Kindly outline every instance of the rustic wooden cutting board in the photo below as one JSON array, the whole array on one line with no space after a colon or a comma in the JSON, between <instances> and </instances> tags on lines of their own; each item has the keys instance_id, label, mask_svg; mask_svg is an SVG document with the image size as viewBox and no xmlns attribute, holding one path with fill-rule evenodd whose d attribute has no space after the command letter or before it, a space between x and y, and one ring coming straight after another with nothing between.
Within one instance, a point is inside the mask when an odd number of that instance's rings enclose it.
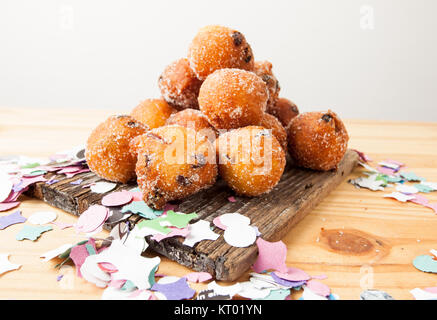
<instances>
[{"instance_id":1,"label":"rustic wooden cutting board","mask_svg":"<svg viewBox=\"0 0 437 320\"><path fill-rule=\"evenodd\" d=\"M216 217L225 213L237 212L251 218L251 225L257 226L263 239L270 241L278 241L296 224L312 210L331 191L345 179L357 164L358 156L354 151L348 150L337 170L325 172L320 172L287 166L279 184L269 193L257 198L236 197L222 180L211 188L190 197L179 203L178 211L187 213L196 212L200 218L211 222ZM149 235L146 239L151 249L181 264L198 271L206 271L213 275L215 279L232 281L237 279L255 262L257 255L257 248L255 244L246 248L238 248L228 245L221 236L216 241L206 240L200 242L193 247L182 245L182 237L167 238L159 242L151 240ZM81 186L103 180L92 173L80 173L72 178L66 178L64 174L57 175L52 173L46 174L47 178L53 178L60 181L51 185L44 183L38 183L28 191L28 194L75 215L79 215L91 205L100 203L104 194L93 193L88 187ZM105 229L111 230L113 224L124 218L119 208L115 208L111 217L105 225ZM128 220L132 225L144 219L136 215L131 215ZM132 188L136 185L119 185L112 192ZM69 184L79 179L83 180L80 186ZM224 231L214 226L214 231L222 235ZM236 202L228 201L228 196L235 196Z\"/></svg>"}]
</instances>

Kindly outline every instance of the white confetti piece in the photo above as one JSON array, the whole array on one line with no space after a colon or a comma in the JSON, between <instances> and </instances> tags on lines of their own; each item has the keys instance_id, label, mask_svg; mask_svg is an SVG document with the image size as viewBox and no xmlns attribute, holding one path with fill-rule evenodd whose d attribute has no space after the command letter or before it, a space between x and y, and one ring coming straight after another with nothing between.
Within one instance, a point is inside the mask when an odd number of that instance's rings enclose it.
<instances>
[{"instance_id":1,"label":"white confetti piece","mask_svg":"<svg viewBox=\"0 0 437 320\"><path fill-rule=\"evenodd\" d=\"M378 171L369 165L360 161L359 160L358 164L365 168L367 170L371 172L377 173Z\"/></svg>"},{"instance_id":2,"label":"white confetti piece","mask_svg":"<svg viewBox=\"0 0 437 320\"><path fill-rule=\"evenodd\" d=\"M38 211L40 212L36 212L29 217L27 221L35 225L42 225L50 223L57 219L57 213L53 211Z\"/></svg>"},{"instance_id":3,"label":"white confetti piece","mask_svg":"<svg viewBox=\"0 0 437 320\"><path fill-rule=\"evenodd\" d=\"M249 225L241 225L232 225L228 226L224 232L224 240L230 245L236 247L247 247L251 245L256 241L257 235L255 229Z\"/></svg>"},{"instance_id":4,"label":"white confetti piece","mask_svg":"<svg viewBox=\"0 0 437 320\"><path fill-rule=\"evenodd\" d=\"M0 172L0 202L2 202L7 199L12 189L13 185L12 180L11 182L10 177L2 172Z\"/></svg>"},{"instance_id":5,"label":"white confetti piece","mask_svg":"<svg viewBox=\"0 0 437 320\"><path fill-rule=\"evenodd\" d=\"M348 181L357 187L365 188L369 189L373 191L383 191L385 182L382 180L376 180L377 175L371 175L368 177L360 177L356 179L350 180Z\"/></svg>"},{"instance_id":6,"label":"white confetti piece","mask_svg":"<svg viewBox=\"0 0 437 320\"><path fill-rule=\"evenodd\" d=\"M59 247L42 254L40 257L40 258L44 258L43 261L48 261L58 256L63 253L74 245L71 244L65 244Z\"/></svg>"},{"instance_id":7,"label":"white confetti piece","mask_svg":"<svg viewBox=\"0 0 437 320\"><path fill-rule=\"evenodd\" d=\"M188 225L190 233L184 240L183 244L191 247L195 245L196 243L201 241L204 240L216 240L220 235L212 231L210 227L210 223L204 220L200 220L196 223Z\"/></svg>"},{"instance_id":8,"label":"white confetti piece","mask_svg":"<svg viewBox=\"0 0 437 320\"><path fill-rule=\"evenodd\" d=\"M254 299L262 299L266 297L270 294L271 290L271 289L268 288L264 289L260 289L255 286L252 282L248 281L244 282L240 282L241 290L237 294L245 298Z\"/></svg>"},{"instance_id":9,"label":"white confetti piece","mask_svg":"<svg viewBox=\"0 0 437 320\"><path fill-rule=\"evenodd\" d=\"M220 223L227 227L238 224L241 225L249 225L250 223L250 218L247 217L238 213L228 213L220 216L219 217Z\"/></svg>"},{"instance_id":10,"label":"white confetti piece","mask_svg":"<svg viewBox=\"0 0 437 320\"><path fill-rule=\"evenodd\" d=\"M261 289L285 289L289 288L289 287L281 285L275 282L273 278L269 275L267 274L249 273L251 274L251 278L249 280L256 288Z\"/></svg>"},{"instance_id":11,"label":"white confetti piece","mask_svg":"<svg viewBox=\"0 0 437 320\"><path fill-rule=\"evenodd\" d=\"M323 296L321 296L315 293L306 287L304 287L304 290L302 296L303 300L328 300L328 298Z\"/></svg>"},{"instance_id":12,"label":"white confetti piece","mask_svg":"<svg viewBox=\"0 0 437 320\"><path fill-rule=\"evenodd\" d=\"M410 291L410 292L414 297L417 300L437 300L437 293L435 293L429 292L419 288L416 288Z\"/></svg>"},{"instance_id":13,"label":"white confetti piece","mask_svg":"<svg viewBox=\"0 0 437 320\"><path fill-rule=\"evenodd\" d=\"M13 264L9 261L8 256L9 258L9 253L0 253L0 275L6 272L10 271L15 270L21 267L21 265L17 264Z\"/></svg>"},{"instance_id":14,"label":"white confetti piece","mask_svg":"<svg viewBox=\"0 0 437 320\"><path fill-rule=\"evenodd\" d=\"M433 182L430 182L422 181L421 184L426 186L430 188L434 191L437 191L437 183Z\"/></svg>"},{"instance_id":15,"label":"white confetti piece","mask_svg":"<svg viewBox=\"0 0 437 320\"><path fill-rule=\"evenodd\" d=\"M84 262L80 268L80 272L83 278L87 281L93 283L98 287L105 288L111 280L111 276L107 273L102 270L98 265L98 256L96 253L95 255L91 255L86 258Z\"/></svg>"},{"instance_id":16,"label":"white confetti piece","mask_svg":"<svg viewBox=\"0 0 437 320\"><path fill-rule=\"evenodd\" d=\"M166 284L173 283L180 280L181 279L180 277L172 276L167 276L160 278L157 282L157 283L162 284Z\"/></svg>"},{"instance_id":17,"label":"white confetti piece","mask_svg":"<svg viewBox=\"0 0 437 320\"><path fill-rule=\"evenodd\" d=\"M213 290L215 294L220 295L228 295L232 298L235 294L239 293L242 289L240 282L230 286L223 286L219 285L214 281L210 282L207 287L209 290Z\"/></svg>"},{"instance_id":18,"label":"white confetti piece","mask_svg":"<svg viewBox=\"0 0 437 320\"><path fill-rule=\"evenodd\" d=\"M383 161L379 162L378 164L381 166L385 167L390 168L396 171L400 168L400 165L396 163L387 162Z\"/></svg>"},{"instance_id":19,"label":"white confetti piece","mask_svg":"<svg viewBox=\"0 0 437 320\"><path fill-rule=\"evenodd\" d=\"M419 192L419 191L416 187L412 186L410 186L402 184L397 184L396 186L396 190L399 192L409 194L414 194Z\"/></svg>"},{"instance_id":20,"label":"white confetti piece","mask_svg":"<svg viewBox=\"0 0 437 320\"><path fill-rule=\"evenodd\" d=\"M386 194L382 197L389 198L393 198L401 202L406 202L410 200L411 200L416 198L413 196L406 195L402 193L398 192L392 192L394 193Z\"/></svg>"},{"instance_id":21,"label":"white confetti piece","mask_svg":"<svg viewBox=\"0 0 437 320\"><path fill-rule=\"evenodd\" d=\"M106 182L97 182L97 183L91 186L90 187L90 188L92 192L102 194L110 191L114 189L117 185L116 183Z\"/></svg>"}]
</instances>

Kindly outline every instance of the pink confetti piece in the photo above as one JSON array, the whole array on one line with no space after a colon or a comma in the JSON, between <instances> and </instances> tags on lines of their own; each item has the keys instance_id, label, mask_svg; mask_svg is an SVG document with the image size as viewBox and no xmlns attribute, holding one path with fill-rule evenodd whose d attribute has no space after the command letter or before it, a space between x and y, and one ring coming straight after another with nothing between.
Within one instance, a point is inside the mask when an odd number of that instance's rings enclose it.
<instances>
[{"instance_id":1,"label":"pink confetti piece","mask_svg":"<svg viewBox=\"0 0 437 320\"><path fill-rule=\"evenodd\" d=\"M41 175L40 176L32 177L22 177L18 188L14 190L17 191L19 191L24 189L35 183L40 182L45 182L48 180Z\"/></svg>"},{"instance_id":2,"label":"pink confetti piece","mask_svg":"<svg viewBox=\"0 0 437 320\"><path fill-rule=\"evenodd\" d=\"M233 203L237 202L236 201L235 197L231 196L229 198L228 196L228 201Z\"/></svg>"},{"instance_id":3,"label":"pink confetti piece","mask_svg":"<svg viewBox=\"0 0 437 320\"><path fill-rule=\"evenodd\" d=\"M137 191L133 192L129 191L131 193L132 197L132 201L143 201L143 196L141 191Z\"/></svg>"},{"instance_id":4,"label":"pink confetti piece","mask_svg":"<svg viewBox=\"0 0 437 320\"><path fill-rule=\"evenodd\" d=\"M178 209L178 206L176 205L167 203L164 207L163 212L163 214L166 214L168 210L169 211L175 211L175 213Z\"/></svg>"},{"instance_id":5,"label":"pink confetti piece","mask_svg":"<svg viewBox=\"0 0 437 320\"><path fill-rule=\"evenodd\" d=\"M69 223L67 223L54 221L50 223L55 225L62 230L68 228L73 227L73 224Z\"/></svg>"},{"instance_id":6,"label":"pink confetti piece","mask_svg":"<svg viewBox=\"0 0 437 320\"><path fill-rule=\"evenodd\" d=\"M279 278L284 279L290 281L305 281L311 279L311 276L310 276L304 271L300 269L292 267L288 267L287 271L285 272L275 272L275 273Z\"/></svg>"},{"instance_id":7,"label":"pink confetti piece","mask_svg":"<svg viewBox=\"0 0 437 320\"><path fill-rule=\"evenodd\" d=\"M126 282L127 280L112 279L109 283L108 286L119 289L123 287L123 286ZM104 269L103 271L105 271Z\"/></svg>"},{"instance_id":8,"label":"pink confetti piece","mask_svg":"<svg viewBox=\"0 0 437 320\"><path fill-rule=\"evenodd\" d=\"M109 273L113 273L118 272L117 268L112 264L108 262L102 262L98 263L99 268L104 271Z\"/></svg>"},{"instance_id":9,"label":"pink confetti piece","mask_svg":"<svg viewBox=\"0 0 437 320\"><path fill-rule=\"evenodd\" d=\"M107 195L102 198L102 205L107 206L119 206L124 205L131 202L133 198L132 193L131 193L127 191L121 191L119 192L114 192Z\"/></svg>"},{"instance_id":10,"label":"pink confetti piece","mask_svg":"<svg viewBox=\"0 0 437 320\"><path fill-rule=\"evenodd\" d=\"M212 275L207 272L193 272L184 276L189 282L198 283L204 282L209 280L212 279Z\"/></svg>"},{"instance_id":11,"label":"pink confetti piece","mask_svg":"<svg viewBox=\"0 0 437 320\"><path fill-rule=\"evenodd\" d=\"M419 194L413 194L414 198L409 200L408 201L418 204L431 209L437 214L437 203L429 203L429 200L425 197Z\"/></svg>"},{"instance_id":12,"label":"pink confetti piece","mask_svg":"<svg viewBox=\"0 0 437 320\"><path fill-rule=\"evenodd\" d=\"M190 232L188 227L180 229L180 228L173 227L169 227L172 231L169 233L165 235L163 234L156 234L151 237L151 239L156 241L159 242L163 240L164 239L177 236L186 237L189 233Z\"/></svg>"},{"instance_id":13,"label":"pink confetti piece","mask_svg":"<svg viewBox=\"0 0 437 320\"><path fill-rule=\"evenodd\" d=\"M431 293L437 294L437 287L429 287L422 289L424 290Z\"/></svg>"},{"instance_id":14,"label":"pink confetti piece","mask_svg":"<svg viewBox=\"0 0 437 320\"><path fill-rule=\"evenodd\" d=\"M311 280L307 282L306 286L314 293L321 296L325 297L329 296L331 292L330 288L326 285L316 280Z\"/></svg>"},{"instance_id":15,"label":"pink confetti piece","mask_svg":"<svg viewBox=\"0 0 437 320\"><path fill-rule=\"evenodd\" d=\"M405 166L405 164L395 160L389 159L384 161L384 162L390 163L398 166L401 167Z\"/></svg>"},{"instance_id":16,"label":"pink confetti piece","mask_svg":"<svg viewBox=\"0 0 437 320\"><path fill-rule=\"evenodd\" d=\"M92 246L95 250L96 249L95 244L95 240L91 238L90 238L88 242L84 244L80 245L77 245L72 248L69 256L72 260L76 267L77 276L82 277L80 270L81 267L85 260L89 255L88 251L86 247L87 244Z\"/></svg>"},{"instance_id":17,"label":"pink confetti piece","mask_svg":"<svg viewBox=\"0 0 437 320\"><path fill-rule=\"evenodd\" d=\"M95 231L100 228L109 216L109 211L106 207L99 205L92 205L85 211L80 215L75 225L76 232L82 232L87 233Z\"/></svg>"},{"instance_id":18,"label":"pink confetti piece","mask_svg":"<svg viewBox=\"0 0 437 320\"><path fill-rule=\"evenodd\" d=\"M75 173L78 171L82 170L84 168L81 166L68 166L63 168L57 172L58 174Z\"/></svg>"},{"instance_id":19,"label":"pink confetti piece","mask_svg":"<svg viewBox=\"0 0 437 320\"><path fill-rule=\"evenodd\" d=\"M395 170L390 168L379 166L376 168L378 172L386 175L390 175L390 176L395 174L396 172Z\"/></svg>"},{"instance_id":20,"label":"pink confetti piece","mask_svg":"<svg viewBox=\"0 0 437 320\"><path fill-rule=\"evenodd\" d=\"M6 211L16 207L21 203L19 202L10 202L8 203L0 203L0 212Z\"/></svg>"},{"instance_id":21,"label":"pink confetti piece","mask_svg":"<svg viewBox=\"0 0 437 320\"><path fill-rule=\"evenodd\" d=\"M315 275L311 276L312 279L323 280L327 279L328 277L329 276L323 274L321 275Z\"/></svg>"},{"instance_id":22,"label":"pink confetti piece","mask_svg":"<svg viewBox=\"0 0 437 320\"><path fill-rule=\"evenodd\" d=\"M225 230L226 230L226 226L221 223L220 218L221 217L217 217L213 219L213 224L220 229Z\"/></svg>"},{"instance_id":23,"label":"pink confetti piece","mask_svg":"<svg viewBox=\"0 0 437 320\"><path fill-rule=\"evenodd\" d=\"M359 151L355 149L352 150L355 151L358 155L361 161L368 163L366 162L372 162L373 160L364 153Z\"/></svg>"},{"instance_id":24,"label":"pink confetti piece","mask_svg":"<svg viewBox=\"0 0 437 320\"><path fill-rule=\"evenodd\" d=\"M78 172L70 173L65 174L67 178L71 178L78 174L88 172L90 172L90 169L84 169L77 171Z\"/></svg>"},{"instance_id":25,"label":"pink confetti piece","mask_svg":"<svg viewBox=\"0 0 437 320\"><path fill-rule=\"evenodd\" d=\"M282 241L274 242L270 242L266 241L259 237L256 242L258 249L258 256L256 261L253 266L254 272L260 273L266 270L272 269L280 272L287 273L288 269L285 263L286 259L287 251L286 245Z\"/></svg>"}]
</instances>

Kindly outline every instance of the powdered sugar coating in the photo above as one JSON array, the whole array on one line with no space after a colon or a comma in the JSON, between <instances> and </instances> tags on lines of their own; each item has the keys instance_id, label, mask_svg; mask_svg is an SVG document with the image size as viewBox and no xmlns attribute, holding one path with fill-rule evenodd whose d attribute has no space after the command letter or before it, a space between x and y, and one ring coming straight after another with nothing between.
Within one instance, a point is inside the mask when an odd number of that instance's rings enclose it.
<instances>
[{"instance_id":1,"label":"powdered sugar coating","mask_svg":"<svg viewBox=\"0 0 437 320\"><path fill-rule=\"evenodd\" d=\"M260 125L268 98L268 92L265 84L260 77L251 72L239 69L222 69L216 71L207 78L202 85L199 94L199 108L206 116L211 124L218 129L229 129L238 128L250 125Z\"/></svg>"},{"instance_id":2,"label":"powdered sugar coating","mask_svg":"<svg viewBox=\"0 0 437 320\"><path fill-rule=\"evenodd\" d=\"M166 125L179 125L188 128L192 129L197 132L203 134L207 136L209 140L213 142L217 136L217 133L214 127L209 123L207 118L201 111L192 109L185 109L174 114L170 116L167 120Z\"/></svg>"},{"instance_id":3,"label":"powdered sugar coating","mask_svg":"<svg viewBox=\"0 0 437 320\"><path fill-rule=\"evenodd\" d=\"M243 34L235 30L223 26L215 25L210 25L200 29L192 41L189 48L188 54L188 58L191 68L199 79L203 80L214 71L225 68L236 68L253 71L254 66L254 60L252 50L250 46L247 42Z\"/></svg>"},{"instance_id":4,"label":"powdered sugar coating","mask_svg":"<svg viewBox=\"0 0 437 320\"><path fill-rule=\"evenodd\" d=\"M242 128L233 130L223 134L216 140L216 150L218 154L219 164L219 172L224 181L235 191L239 194L247 196L258 196L264 193L270 192L279 181L283 173L286 161L284 152L276 138L272 135L271 131L259 126L249 126Z\"/></svg>"},{"instance_id":5,"label":"powdered sugar coating","mask_svg":"<svg viewBox=\"0 0 437 320\"><path fill-rule=\"evenodd\" d=\"M258 75L266 84L269 94L269 98L267 104L267 110L270 106L274 106L278 98L280 90L280 86L279 82L273 73L272 68L273 68L272 64L268 61L256 61L254 65L254 73Z\"/></svg>"},{"instance_id":6,"label":"powdered sugar coating","mask_svg":"<svg viewBox=\"0 0 437 320\"><path fill-rule=\"evenodd\" d=\"M266 109L267 113L271 114L277 118L285 128L287 128L291 120L299 114L299 110L295 103L288 99L284 98L278 98L274 105L268 105Z\"/></svg>"},{"instance_id":7,"label":"powdered sugar coating","mask_svg":"<svg viewBox=\"0 0 437 320\"><path fill-rule=\"evenodd\" d=\"M158 83L159 88L164 99L173 107L179 110L182 110L187 108L198 109L198 103L197 99L202 81L197 78L190 66L188 59L182 58L168 65L159 78Z\"/></svg>"},{"instance_id":8,"label":"powdered sugar coating","mask_svg":"<svg viewBox=\"0 0 437 320\"><path fill-rule=\"evenodd\" d=\"M215 183L217 175L217 168L214 149L212 144L204 135L196 135L196 131L177 125L167 125L150 131L132 141L131 147L138 155L136 170L138 185L143 194L143 200L151 207L155 209L162 209L168 201L182 199L203 189L210 187Z\"/></svg>"},{"instance_id":9,"label":"powdered sugar coating","mask_svg":"<svg viewBox=\"0 0 437 320\"><path fill-rule=\"evenodd\" d=\"M135 168L136 158L135 154L131 153L129 146L130 141L137 136L146 132L148 128L130 116L124 115L119 116L110 116L107 120L96 127L92 132L88 139L86 149L86 158L89 168L97 175L107 180L125 183L129 181L135 177Z\"/></svg>"},{"instance_id":10,"label":"powdered sugar coating","mask_svg":"<svg viewBox=\"0 0 437 320\"><path fill-rule=\"evenodd\" d=\"M151 129L159 127L164 125L169 116L177 111L169 105L165 100L161 99L146 99L133 109L131 113L131 116Z\"/></svg>"},{"instance_id":11,"label":"powdered sugar coating","mask_svg":"<svg viewBox=\"0 0 437 320\"><path fill-rule=\"evenodd\" d=\"M311 112L303 113L294 118L287 129L288 133L289 149L290 154L298 166L316 170L326 171L336 168L346 152L349 138L347 131L343 123L333 111L329 110L325 112Z\"/></svg>"}]
</instances>

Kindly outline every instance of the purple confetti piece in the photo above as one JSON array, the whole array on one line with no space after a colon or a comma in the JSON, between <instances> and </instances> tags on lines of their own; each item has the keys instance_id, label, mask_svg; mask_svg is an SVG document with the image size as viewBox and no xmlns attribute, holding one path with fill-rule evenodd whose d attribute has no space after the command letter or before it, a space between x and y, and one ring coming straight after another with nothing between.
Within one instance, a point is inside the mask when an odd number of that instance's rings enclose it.
<instances>
[{"instance_id":1,"label":"purple confetti piece","mask_svg":"<svg viewBox=\"0 0 437 320\"><path fill-rule=\"evenodd\" d=\"M60 181L56 179L54 179L46 181L46 183L47 185L51 185Z\"/></svg>"},{"instance_id":2,"label":"purple confetti piece","mask_svg":"<svg viewBox=\"0 0 437 320\"><path fill-rule=\"evenodd\" d=\"M57 281L60 281L63 277L63 275L58 275L57 277Z\"/></svg>"},{"instance_id":3,"label":"purple confetti piece","mask_svg":"<svg viewBox=\"0 0 437 320\"><path fill-rule=\"evenodd\" d=\"M292 281L283 279L279 277L273 272L270 275L276 283L290 288L299 287L306 284L308 282L306 281Z\"/></svg>"},{"instance_id":4,"label":"purple confetti piece","mask_svg":"<svg viewBox=\"0 0 437 320\"><path fill-rule=\"evenodd\" d=\"M186 278L182 278L177 281L170 283L166 284L162 284L156 283L152 286L151 290L158 291L165 295L168 300L178 300L189 299L193 297L196 291L189 287L188 283Z\"/></svg>"},{"instance_id":5,"label":"purple confetti piece","mask_svg":"<svg viewBox=\"0 0 437 320\"><path fill-rule=\"evenodd\" d=\"M72 185L80 185L83 181L83 179L79 179L77 180L76 180L70 183Z\"/></svg>"},{"instance_id":6,"label":"purple confetti piece","mask_svg":"<svg viewBox=\"0 0 437 320\"><path fill-rule=\"evenodd\" d=\"M12 225L25 222L27 219L21 215L21 211L19 210L17 210L9 215L0 217L0 230L2 230Z\"/></svg>"}]
</instances>

